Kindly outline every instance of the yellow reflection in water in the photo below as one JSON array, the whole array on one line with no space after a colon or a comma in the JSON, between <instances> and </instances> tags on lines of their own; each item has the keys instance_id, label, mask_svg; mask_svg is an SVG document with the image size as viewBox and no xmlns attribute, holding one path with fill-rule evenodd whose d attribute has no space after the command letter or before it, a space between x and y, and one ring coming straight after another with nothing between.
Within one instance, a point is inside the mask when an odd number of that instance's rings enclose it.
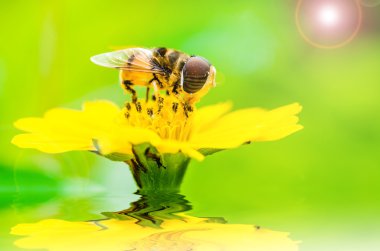
<instances>
[{"instance_id":1,"label":"yellow reflection in water","mask_svg":"<svg viewBox=\"0 0 380 251\"><path fill-rule=\"evenodd\" d=\"M79 250L90 250L125 251L129 250L140 251L186 251L195 250L208 251L221 250L225 251L229 250L272 251L294 251L298 250L297 242L290 239L288 233L259 228L251 225L235 224L224 224L212 222L207 219L181 215L182 219L173 219L164 221L159 228L146 227L136 224L136 220L123 220L109 219L97 221L81 222L73 222L55 219L47 219L36 223L24 224L19 224L12 228L11 234L25 236L15 242L16 247L30 249L46 249L54 251Z\"/></svg>"}]
</instances>

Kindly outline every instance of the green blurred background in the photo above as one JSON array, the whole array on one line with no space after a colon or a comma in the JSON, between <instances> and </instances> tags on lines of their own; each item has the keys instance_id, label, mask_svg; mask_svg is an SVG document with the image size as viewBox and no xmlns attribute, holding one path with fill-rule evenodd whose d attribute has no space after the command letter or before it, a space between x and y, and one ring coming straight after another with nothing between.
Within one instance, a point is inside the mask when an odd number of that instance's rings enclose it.
<instances>
[{"instance_id":1,"label":"green blurred background","mask_svg":"<svg viewBox=\"0 0 380 251\"><path fill-rule=\"evenodd\" d=\"M363 24L356 38L346 46L332 50L315 48L302 39L295 24L294 15L297 1L283 0L251 1L130 1L112 0L74 1L14 0L0 3L0 205L0 250L19 250L11 246L16 238L9 235L9 228L20 222L33 222L46 218L59 218L71 220L97 219L102 211L114 211L126 208L137 196L133 194L136 187L126 166L100 158L90 153L72 153L49 155L33 150L18 149L9 142L17 132L11 124L20 117L40 116L48 109L59 106L78 108L84 100L109 99L121 104L126 99L118 85L118 75L116 71L96 66L89 61L90 56L120 47L132 46L145 47L164 46L203 56L211 61L218 70L218 86L202 100L201 106L231 99L235 108L257 106L272 108L298 101L305 107L300 117L305 129L281 141L255 144L212 155L202 162L193 161L185 178L182 191L194 205L193 216L222 216L232 223L257 224L270 229L291 232L291 238L302 241L301 250L374 250L375 245L380 246L380 70L380 8L374 0L374 7L363 7Z\"/></svg>"}]
</instances>

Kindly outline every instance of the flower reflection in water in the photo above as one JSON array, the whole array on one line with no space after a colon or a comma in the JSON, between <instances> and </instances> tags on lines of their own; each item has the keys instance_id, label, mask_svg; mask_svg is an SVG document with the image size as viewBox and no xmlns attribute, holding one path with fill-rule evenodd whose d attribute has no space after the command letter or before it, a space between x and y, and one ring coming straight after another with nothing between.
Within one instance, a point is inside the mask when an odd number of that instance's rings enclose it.
<instances>
[{"instance_id":1,"label":"flower reflection in water","mask_svg":"<svg viewBox=\"0 0 380 251\"><path fill-rule=\"evenodd\" d=\"M25 236L15 242L16 247L28 249L46 249L54 251L73 250L94 250L125 251L129 250L154 251L178 251L203 250L207 251L220 250L227 250L284 251L294 251L298 250L297 242L290 239L288 233L269 230L257 226L240 224L226 224L223 218L204 218L189 216L183 212L192 208L182 195L171 193L165 194L161 193L146 193L128 209L112 213L102 213L110 218L84 222L74 222L57 219L47 219L35 223L19 224L12 228L11 233L15 235Z\"/></svg>"},{"instance_id":2,"label":"flower reflection in water","mask_svg":"<svg viewBox=\"0 0 380 251\"><path fill-rule=\"evenodd\" d=\"M134 223L144 226L159 228L165 220L174 219L180 220L184 219L180 214L186 211L189 211L192 207L183 195L175 192L158 190L154 191L139 190L137 194L141 195L140 199L132 203L130 208L116 212L106 212L102 214L108 217L121 220L132 220L130 219L138 220ZM225 222L223 218L218 222Z\"/></svg>"}]
</instances>

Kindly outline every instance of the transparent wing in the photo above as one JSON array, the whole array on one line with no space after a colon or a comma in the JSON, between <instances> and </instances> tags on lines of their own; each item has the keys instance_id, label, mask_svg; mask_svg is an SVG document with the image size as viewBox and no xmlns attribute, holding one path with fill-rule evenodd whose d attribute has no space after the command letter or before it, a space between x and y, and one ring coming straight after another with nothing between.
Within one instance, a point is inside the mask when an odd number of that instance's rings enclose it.
<instances>
[{"instance_id":1,"label":"transparent wing","mask_svg":"<svg viewBox=\"0 0 380 251\"><path fill-rule=\"evenodd\" d=\"M125 70L144 72L149 72L161 74L165 74L163 70L156 62L153 58L153 54L151 50L142 48L130 48L96 55L91 57L91 61L96 64L104 67L115 68Z\"/></svg>"}]
</instances>

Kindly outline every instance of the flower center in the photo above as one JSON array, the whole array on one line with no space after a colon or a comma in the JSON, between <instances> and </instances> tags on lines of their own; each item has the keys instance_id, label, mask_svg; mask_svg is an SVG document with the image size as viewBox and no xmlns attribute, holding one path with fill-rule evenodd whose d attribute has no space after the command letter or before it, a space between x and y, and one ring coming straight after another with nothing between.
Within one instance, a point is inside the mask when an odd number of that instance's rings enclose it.
<instances>
[{"instance_id":1,"label":"flower center","mask_svg":"<svg viewBox=\"0 0 380 251\"><path fill-rule=\"evenodd\" d=\"M190 135L192 118L195 107L183 101L179 98L173 95L161 95L156 98L155 96L148 101L140 99L135 103L131 102L127 102L123 110L124 115L127 121L128 125L135 127L140 127L149 129L155 131L161 138L166 139L182 141L187 141Z\"/></svg>"}]
</instances>

